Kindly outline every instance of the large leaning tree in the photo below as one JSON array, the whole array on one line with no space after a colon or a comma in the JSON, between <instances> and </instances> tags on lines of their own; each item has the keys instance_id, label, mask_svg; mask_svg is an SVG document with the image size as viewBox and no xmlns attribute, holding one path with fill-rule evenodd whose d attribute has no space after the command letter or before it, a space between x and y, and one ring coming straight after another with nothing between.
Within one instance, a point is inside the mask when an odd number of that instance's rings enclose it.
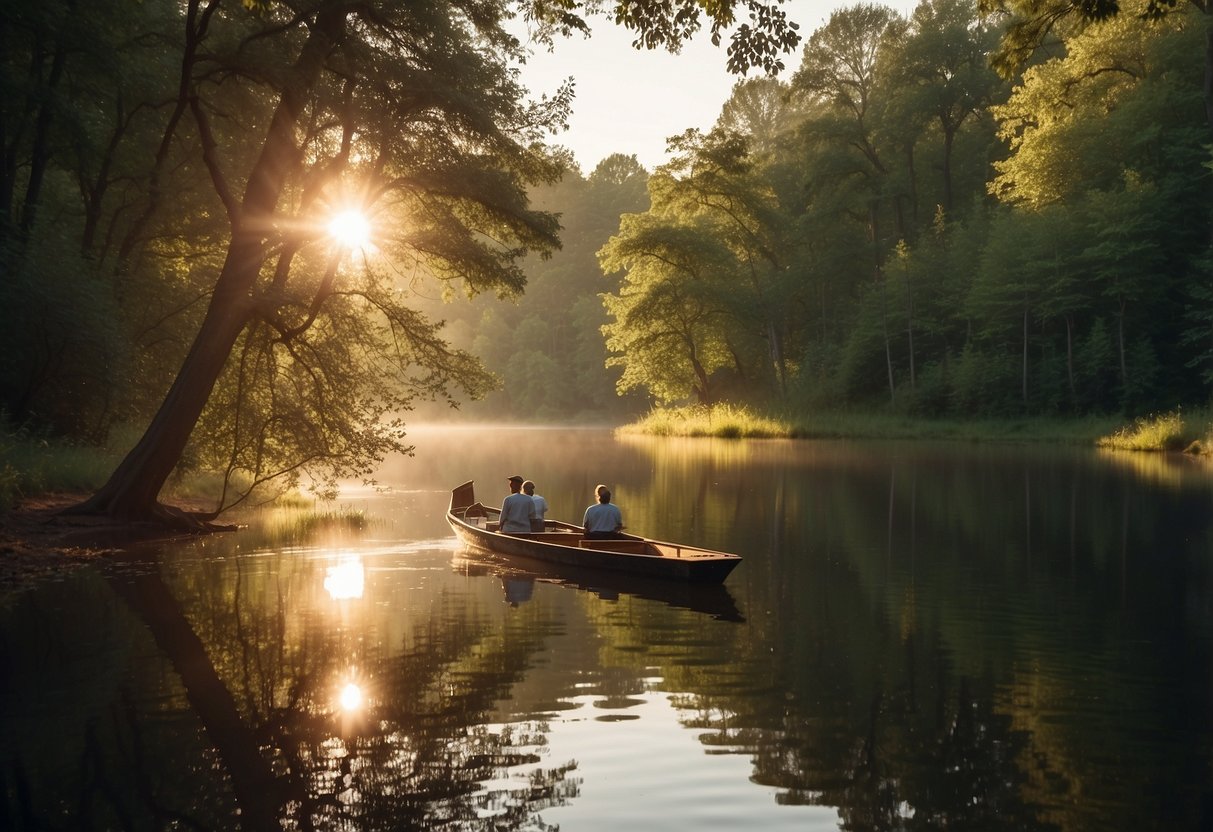
<instances>
[{"instance_id":1,"label":"large leaning tree","mask_svg":"<svg viewBox=\"0 0 1213 832\"><path fill-rule=\"evenodd\" d=\"M527 29L535 41L590 31L587 21L598 14L634 32L637 47L675 49L706 26L715 44L728 34L727 63L734 72L757 66L774 71L800 38L776 0L559 0L408 2L397 0L186 0L176 5L180 25L167 43L180 74L151 179L128 241L175 207L159 184L173 165L205 169L226 232L205 314L180 369L146 431L100 490L74 510L125 519L197 522L211 517L188 516L159 502L159 495L197 429L220 431L228 468L262 480L305 473L321 479L368 471L388 452L407 449L398 415L418 396L453 398L457 389L476 394L488 381L475 359L448 347L436 324L410 310L405 289L412 274L437 277L468 293L518 294L526 281L517 261L530 251L547 252L559 245L557 218L529 208L526 188L559 176L560 167L542 144L546 134L563 123L571 101L570 84L536 102L517 81L527 48L513 32ZM346 212L370 218L374 255L341 247L329 238L333 220ZM275 444L290 441L295 453L272 453Z\"/></svg>"}]
</instances>

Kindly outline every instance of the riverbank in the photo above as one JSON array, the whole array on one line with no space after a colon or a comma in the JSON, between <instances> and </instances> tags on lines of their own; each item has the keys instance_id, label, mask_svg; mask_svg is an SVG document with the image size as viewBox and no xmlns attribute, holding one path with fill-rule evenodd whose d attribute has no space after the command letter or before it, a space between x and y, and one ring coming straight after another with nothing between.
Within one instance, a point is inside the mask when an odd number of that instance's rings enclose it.
<instances>
[{"instance_id":1,"label":"riverbank","mask_svg":"<svg viewBox=\"0 0 1213 832\"><path fill-rule=\"evenodd\" d=\"M714 407L655 408L642 419L619 428L619 432L661 436L737 438L860 439L990 442L1030 442L1072 444L1141 451L1184 451L1203 454L1213 450L1211 415L1206 409L1184 412L1177 410L1128 421L1118 416L1091 416L1075 418L1032 417L970 420L922 418L883 413L816 413L791 416L765 415L743 408L721 405Z\"/></svg>"},{"instance_id":2,"label":"riverbank","mask_svg":"<svg viewBox=\"0 0 1213 832\"><path fill-rule=\"evenodd\" d=\"M710 409L702 407L656 408L640 420L620 428L620 432L667 436L696 436L728 438L876 439L1057 442L1094 445L1099 438L1116 430L1124 421L1115 417L973 419L933 419L875 412L830 412L794 415L762 414L745 408L720 405Z\"/></svg>"},{"instance_id":3,"label":"riverbank","mask_svg":"<svg viewBox=\"0 0 1213 832\"><path fill-rule=\"evenodd\" d=\"M86 499L89 492L55 492L22 498L0 515L0 600L43 581L61 578L97 558L121 551L132 544L173 537L177 535L158 524L121 522L102 517L63 514L63 510ZM186 509L201 509L202 505L185 504Z\"/></svg>"},{"instance_id":4,"label":"riverbank","mask_svg":"<svg viewBox=\"0 0 1213 832\"><path fill-rule=\"evenodd\" d=\"M42 581L63 577L97 557L112 551L112 547L98 545L98 532L107 535L124 530L110 524L108 528L94 518L68 518L61 513L63 509L80 501L87 495L57 493L22 499L0 515L0 599Z\"/></svg>"}]
</instances>

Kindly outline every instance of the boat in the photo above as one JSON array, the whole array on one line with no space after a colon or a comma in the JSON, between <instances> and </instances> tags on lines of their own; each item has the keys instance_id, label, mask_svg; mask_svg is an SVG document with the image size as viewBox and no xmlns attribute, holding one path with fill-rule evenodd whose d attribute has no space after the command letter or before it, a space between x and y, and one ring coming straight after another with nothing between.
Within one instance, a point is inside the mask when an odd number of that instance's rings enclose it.
<instances>
[{"instance_id":1,"label":"boat","mask_svg":"<svg viewBox=\"0 0 1213 832\"><path fill-rule=\"evenodd\" d=\"M457 538L470 549L583 569L625 572L633 575L697 583L721 583L743 559L738 555L623 533L614 539L586 539L582 526L556 520L546 520L543 532L500 532L499 527L500 509L484 505L475 499L474 482L470 481L452 489L447 519Z\"/></svg>"}]
</instances>

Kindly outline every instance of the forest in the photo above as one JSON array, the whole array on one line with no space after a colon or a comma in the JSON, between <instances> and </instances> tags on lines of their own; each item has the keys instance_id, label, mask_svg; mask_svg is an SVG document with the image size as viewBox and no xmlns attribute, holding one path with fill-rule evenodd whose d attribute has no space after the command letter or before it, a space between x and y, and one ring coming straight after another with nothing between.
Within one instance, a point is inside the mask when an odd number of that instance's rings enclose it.
<instances>
[{"instance_id":1,"label":"forest","mask_svg":"<svg viewBox=\"0 0 1213 832\"><path fill-rule=\"evenodd\" d=\"M621 152L584 173L557 141L570 107L593 107L557 78L549 90L522 90L511 70L527 49L505 26L516 14L542 38L577 34L582 4L505 3L159 2L12 0L0 12L0 340L0 405L7 430L96 445L149 428L91 508L131 516L147 510L174 468L206 468L249 484L305 478L323 484L369 472L385 454L407 448L407 423L452 418L619 423L660 404L741 404L776 413L864 409L928 416L1136 414L1208 401L1213 375L1213 313L1208 20L1203 4L1129 1L1036 9L951 0L923 0L908 18L878 3L841 7L818 30L796 34L777 4L607 3L645 46L672 46L695 33L678 15L703 12L715 37L743 10L752 14L721 56L740 76L713 129L670 137L670 162L650 172ZM355 251L327 240L326 218L352 205L370 217L373 241Z\"/></svg>"},{"instance_id":2,"label":"forest","mask_svg":"<svg viewBox=\"0 0 1213 832\"><path fill-rule=\"evenodd\" d=\"M489 412L568 418L567 389L533 383L533 370L581 383L598 365L589 325L597 314L617 391L655 403L743 403L782 412L859 408L953 417L1140 413L1207 402L1213 374L1213 294L1210 290L1210 135L1202 92L1207 16L1192 7L1149 21L1143 6L1103 22L1054 34L1011 81L991 68L1006 33L965 0L920 3L909 20L877 4L844 8L807 38L799 66L784 79L739 80L713 131L672 137L673 160L647 176L647 198L604 234L616 201L598 195L607 184L645 178L620 158L608 159L583 182L573 171L551 196L566 228L565 248L550 261L529 266L529 291L517 307L493 306L471 321L483 340L469 343L506 382ZM584 306L601 294L602 309Z\"/></svg>"}]
</instances>

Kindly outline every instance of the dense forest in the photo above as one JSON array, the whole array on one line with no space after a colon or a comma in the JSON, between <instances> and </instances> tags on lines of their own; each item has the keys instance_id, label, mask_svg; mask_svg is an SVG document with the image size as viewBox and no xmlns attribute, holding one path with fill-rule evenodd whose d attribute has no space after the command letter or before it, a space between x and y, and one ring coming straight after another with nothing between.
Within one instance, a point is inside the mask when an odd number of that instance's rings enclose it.
<instances>
[{"instance_id":1,"label":"dense forest","mask_svg":"<svg viewBox=\"0 0 1213 832\"><path fill-rule=\"evenodd\" d=\"M528 367L584 386L587 344L557 336L574 322L580 339L597 311L614 376L595 381L657 402L744 403L793 412L860 406L924 415L987 416L1142 412L1206 402L1213 377L1213 302L1209 266L1210 217L1209 134L1202 96L1206 18L1195 7L1149 21L1143 7L1049 40L1012 82L992 70L1004 33L966 0L921 2L909 20L878 4L843 8L807 39L799 67L785 80L761 78L738 82L713 131L672 137L673 160L650 175L646 208L629 210L607 235L596 212L616 207L598 194L622 162L614 158L583 182L574 171L551 197L566 229L565 250L550 261L531 264L528 295L517 309L493 307L475 325L505 351L473 346L508 383L483 412L569 416L596 399L579 397L571 409L553 399L557 387L524 381ZM597 259L607 278L593 273L589 251L601 242ZM591 292L604 296L601 312L585 306Z\"/></svg>"},{"instance_id":2,"label":"dense forest","mask_svg":"<svg viewBox=\"0 0 1213 832\"><path fill-rule=\"evenodd\" d=\"M879 3L844 7L798 42L774 8L751 0L719 5L713 35L736 6L761 15L727 54L731 68L785 71L738 81L713 130L670 137L671 162L651 172L621 152L584 173L553 137L575 102L570 84L527 93L511 70L527 49L504 28L516 11L548 36L577 31L579 19L541 3L358 4L190 0L181 4L13 0L0 9L0 340L0 403L7 426L79 442L106 443L118 428L152 426L128 461L124 483L148 483L134 498L111 489L97 508L146 506L179 460L259 481L306 476L324 481L365 472L386 452L402 447L405 421L460 413L477 419L619 421L659 403L738 403L786 413L859 407L929 415L1138 413L1207 401L1213 377L1213 266L1206 16L1200 3L1091 5L1082 19L1046 9L1047 27L963 0L924 0L908 19ZM676 23L696 4L620 3L616 18L651 46L674 45L692 33ZM369 211L374 244L351 252L324 243L323 216L349 203Z\"/></svg>"}]
</instances>

